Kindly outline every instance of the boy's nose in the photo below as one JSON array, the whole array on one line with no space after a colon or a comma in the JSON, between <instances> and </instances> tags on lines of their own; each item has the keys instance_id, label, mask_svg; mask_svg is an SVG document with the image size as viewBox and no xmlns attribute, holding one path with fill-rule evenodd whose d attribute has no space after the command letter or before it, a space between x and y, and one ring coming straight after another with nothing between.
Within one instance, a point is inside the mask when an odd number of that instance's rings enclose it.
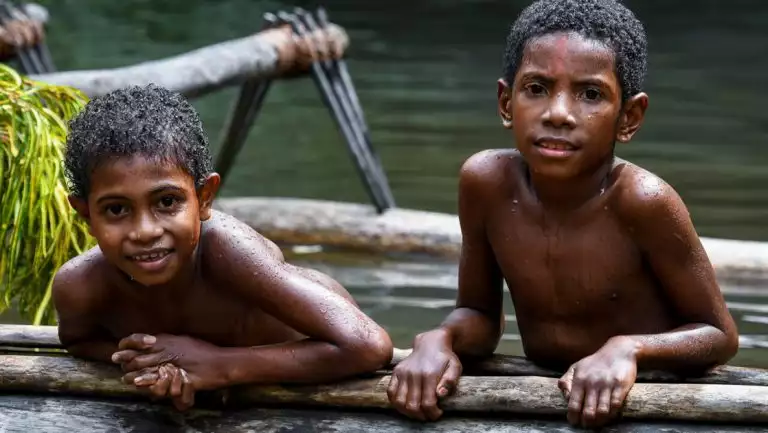
<instances>
[{"instance_id":1,"label":"boy's nose","mask_svg":"<svg viewBox=\"0 0 768 433\"><path fill-rule=\"evenodd\" d=\"M145 243L153 240L159 237L163 234L163 230L154 217L150 215L140 216L134 228L129 234L129 238L131 241Z\"/></svg>"},{"instance_id":2,"label":"boy's nose","mask_svg":"<svg viewBox=\"0 0 768 433\"><path fill-rule=\"evenodd\" d=\"M557 128L567 127L573 128L576 122L573 110L572 102L570 96L563 92L561 92L554 95L550 100L550 102L543 116L543 122Z\"/></svg>"}]
</instances>

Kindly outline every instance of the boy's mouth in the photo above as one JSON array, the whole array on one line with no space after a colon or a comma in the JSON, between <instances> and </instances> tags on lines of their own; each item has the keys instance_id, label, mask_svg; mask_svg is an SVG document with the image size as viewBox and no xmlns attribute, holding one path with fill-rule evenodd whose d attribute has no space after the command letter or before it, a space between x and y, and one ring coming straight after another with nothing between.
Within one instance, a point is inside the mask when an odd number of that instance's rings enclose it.
<instances>
[{"instance_id":1,"label":"boy's mouth","mask_svg":"<svg viewBox=\"0 0 768 433\"><path fill-rule=\"evenodd\" d=\"M547 137L536 140L533 145L538 148L541 154L548 157L561 158L567 157L574 153L579 148L568 141L560 138L548 137Z\"/></svg>"},{"instance_id":2,"label":"boy's mouth","mask_svg":"<svg viewBox=\"0 0 768 433\"><path fill-rule=\"evenodd\" d=\"M149 263L161 260L174 251L171 249L162 248L164 249L155 249L144 252L137 254L127 256L130 260L134 261L139 262Z\"/></svg>"}]
</instances>

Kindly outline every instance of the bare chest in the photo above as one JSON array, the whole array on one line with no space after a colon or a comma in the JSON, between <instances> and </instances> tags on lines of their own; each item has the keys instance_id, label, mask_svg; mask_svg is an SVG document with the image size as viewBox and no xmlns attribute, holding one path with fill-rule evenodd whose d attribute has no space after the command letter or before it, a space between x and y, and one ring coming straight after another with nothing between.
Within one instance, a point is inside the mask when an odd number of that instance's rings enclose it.
<instances>
[{"instance_id":1,"label":"bare chest","mask_svg":"<svg viewBox=\"0 0 768 433\"><path fill-rule=\"evenodd\" d=\"M634 296L634 290L640 286L645 286L647 282L641 253L630 236L608 210L591 212L569 219L550 219L540 214L508 211L497 212L490 220L487 226L487 233L498 263L510 288L516 308L548 315L579 316L593 314L596 309L609 309Z\"/></svg>"}]
</instances>

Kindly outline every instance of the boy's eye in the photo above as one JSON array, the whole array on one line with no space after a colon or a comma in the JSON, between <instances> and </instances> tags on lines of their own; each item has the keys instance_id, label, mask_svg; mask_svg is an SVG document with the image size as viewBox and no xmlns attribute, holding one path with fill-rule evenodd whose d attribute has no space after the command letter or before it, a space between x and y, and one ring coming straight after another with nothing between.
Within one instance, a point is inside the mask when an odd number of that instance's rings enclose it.
<instances>
[{"instance_id":1,"label":"boy's eye","mask_svg":"<svg viewBox=\"0 0 768 433\"><path fill-rule=\"evenodd\" d=\"M530 94L535 95L541 95L545 93L547 89L543 86L537 83L533 83L526 86L526 89Z\"/></svg>"},{"instance_id":2,"label":"boy's eye","mask_svg":"<svg viewBox=\"0 0 768 433\"><path fill-rule=\"evenodd\" d=\"M177 197L171 196L165 196L160 199L159 204L161 208L169 208L174 206L178 201Z\"/></svg>"},{"instance_id":3,"label":"boy's eye","mask_svg":"<svg viewBox=\"0 0 768 433\"><path fill-rule=\"evenodd\" d=\"M119 204L111 204L113 205L108 205L105 209L106 213L110 214L113 216L119 216L126 212L127 210L126 206Z\"/></svg>"},{"instance_id":4,"label":"boy's eye","mask_svg":"<svg viewBox=\"0 0 768 433\"><path fill-rule=\"evenodd\" d=\"M601 96L601 92L598 90L593 88L589 88L584 91L584 98L588 100L594 101L599 99Z\"/></svg>"}]
</instances>

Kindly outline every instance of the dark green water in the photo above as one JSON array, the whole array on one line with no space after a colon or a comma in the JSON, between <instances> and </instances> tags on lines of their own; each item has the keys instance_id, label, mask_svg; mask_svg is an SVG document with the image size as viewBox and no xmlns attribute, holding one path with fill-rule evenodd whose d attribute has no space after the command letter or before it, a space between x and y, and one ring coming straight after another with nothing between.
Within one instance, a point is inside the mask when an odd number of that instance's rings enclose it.
<instances>
[{"instance_id":1,"label":"dark green water","mask_svg":"<svg viewBox=\"0 0 768 433\"><path fill-rule=\"evenodd\" d=\"M764 83L768 62L768 2L757 0L706 1L636 0L627 2L645 23L649 35L650 61L647 88L651 102L646 124L631 145L619 147L618 154L658 173L677 188L689 206L700 234L707 236L768 241L768 145L768 118L764 103L768 90ZM335 1L326 3L333 20L346 28L352 39L349 64L378 149L400 207L455 212L456 174L464 159L480 149L514 145L496 117L495 87L507 27L527 1L446 0ZM43 1L52 13L49 44L60 69L115 67L176 54L204 45L249 34L259 28L262 13L287 3L238 0L55 0ZM339 134L310 79L304 78L274 85L256 126L222 194L310 197L345 201L367 201ZM418 263L347 265L311 262L344 279L351 269L358 273L349 285L365 309L391 331L398 345L407 346L415 333L437 324L448 311L455 292L444 268ZM743 332L753 344L765 344L766 291L725 288L730 301L753 306L750 311L734 310ZM234 94L233 89L194 101L215 144ZM737 362L768 366L766 350L743 348ZM513 320L501 350L519 353ZM399 269L398 283L376 277L391 270L388 266ZM289 4L310 8L317 3L298 1Z\"/></svg>"}]
</instances>

